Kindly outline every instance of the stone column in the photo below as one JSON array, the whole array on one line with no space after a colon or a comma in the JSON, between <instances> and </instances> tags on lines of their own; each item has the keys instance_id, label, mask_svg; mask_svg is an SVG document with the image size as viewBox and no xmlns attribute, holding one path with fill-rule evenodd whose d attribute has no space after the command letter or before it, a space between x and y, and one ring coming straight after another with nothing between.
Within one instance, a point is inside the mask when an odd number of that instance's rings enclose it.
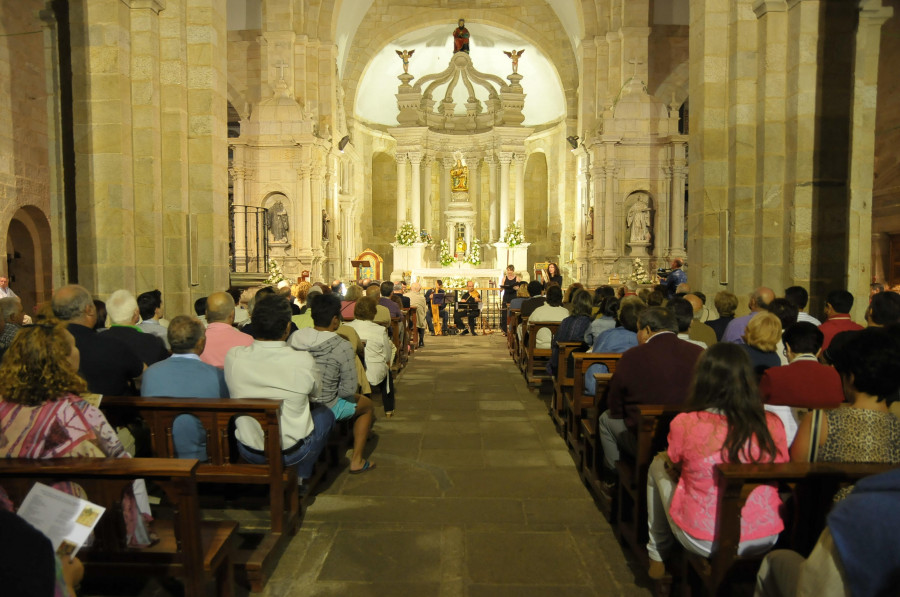
<instances>
[{"instance_id":1,"label":"stone column","mask_svg":"<svg viewBox=\"0 0 900 597\"><path fill-rule=\"evenodd\" d=\"M446 223L445 216L450 200L450 171L455 162L452 157L444 157L441 161L442 167L440 181L440 212L439 216L442 230Z\"/></svg>"},{"instance_id":2,"label":"stone column","mask_svg":"<svg viewBox=\"0 0 900 597\"><path fill-rule=\"evenodd\" d=\"M342 248L343 261L340 265L338 271L342 272L342 278L348 278L355 272L348 261L355 258L358 253L356 252L353 244L356 237L354 226L354 203L352 199L340 199L340 230L334 234L336 239L340 236L339 241Z\"/></svg>"},{"instance_id":3,"label":"stone column","mask_svg":"<svg viewBox=\"0 0 900 597\"><path fill-rule=\"evenodd\" d=\"M397 164L397 197L396 216L398 229L403 222L407 220L407 192L406 188L407 168L407 155L404 153L398 153L395 157Z\"/></svg>"},{"instance_id":4,"label":"stone column","mask_svg":"<svg viewBox=\"0 0 900 597\"><path fill-rule=\"evenodd\" d=\"M594 165L591 169L591 180L593 187L593 203L594 211L593 226L592 257L597 260L602 256L603 240L603 222L605 221L606 173L605 169L602 165L597 165L597 156L595 156Z\"/></svg>"},{"instance_id":5,"label":"stone column","mask_svg":"<svg viewBox=\"0 0 900 597\"><path fill-rule=\"evenodd\" d=\"M420 166L422 159L422 152L411 152L408 154L412 170L411 185L411 199L410 220L418 236L421 227L421 173Z\"/></svg>"},{"instance_id":6,"label":"stone column","mask_svg":"<svg viewBox=\"0 0 900 597\"><path fill-rule=\"evenodd\" d=\"M298 168L298 172L300 179L300 200L295 207L296 213L294 222L301 224L298 228L300 235L299 243L301 250L307 253L304 257L308 257L313 245L312 240L313 235L311 206L312 204L312 196L311 179L312 167L308 164L303 164ZM309 263L304 263L303 266L309 266Z\"/></svg>"},{"instance_id":7,"label":"stone column","mask_svg":"<svg viewBox=\"0 0 900 597\"><path fill-rule=\"evenodd\" d=\"M590 179L589 156L583 147L579 148L578 161L577 191L578 203L578 212L576 218L576 232L577 242L574 250L576 259L583 259L587 250L587 235L593 235L593 229L588 230L588 216L590 212Z\"/></svg>"},{"instance_id":8,"label":"stone column","mask_svg":"<svg viewBox=\"0 0 900 597\"><path fill-rule=\"evenodd\" d=\"M864 296L871 281L871 249L868 244L872 229L872 198L874 167L876 106L874 100L877 94L881 32L882 24L893 15L893 8L882 6L882 0L860 1L859 22L856 33L854 59L853 98L850 108L850 123L849 190L848 253L847 289L856 296ZM854 313L862 313L862 305L857 304Z\"/></svg>"},{"instance_id":9,"label":"stone column","mask_svg":"<svg viewBox=\"0 0 900 597\"><path fill-rule=\"evenodd\" d=\"M498 231L499 209L499 204L497 196L497 158L492 154L488 154L483 160L488 164L489 172L489 180L488 201L490 213L489 220L489 238L493 241L499 241L502 231Z\"/></svg>"},{"instance_id":10,"label":"stone column","mask_svg":"<svg viewBox=\"0 0 900 597\"><path fill-rule=\"evenodd\" d=\"M670 245L668 258L670 259L686 257L684 242L684 208L685 172L686 161L685 156L685 144L676 142L673 146L675 154L672 169L670 208L671 219L670 228Z\"/></svg>"},{"instance_id":11,"label":"stone column","mask_svg":"<svg viewBox=\"0 0 900 597\"><path fill-rule=\"evenodd\" d=\"M436 236L433 221L433 214L432 203L434 195L432 182L434 157L430 155L426 155L424 159L424 174L422 182L422 198L423 205L421 226L435 238Z\"/></svg>"},{"instance_id":12,"label":"stone column","mask_svg":"<svg viewBox=\"0 0 900 597\"><path fill-rule=\"evenodd\" d=\"M501 152L498 156L500 164L500 200L499 215L500 235L503 235L509 224L509 172L510 166L513 156L512 152Z\"/></svg>"},{"instance_id":13,"label":"stone column","mask_svg":"<svg viewBox=\"0 0 900 597\"><path fill-rule=\"evenodd\" d=\"M884 284L889 283L890 263L890 254L891 250L890 235L882 232L874 232L872 235L872 281Z\"/></svg>"},{"instance_id":14,"label":"stone column","mask_svg":"<svg viewBox=\"0 0 900 597\"><path fill-rule=\"evenodd\" d=\"M515 221L519 224L524 232L525 226L525 168L526 154L516 154L514 158L516 163L516 178L515 201Z\"/></svg>"},{"instance_id":15,"label":"stone column","mask_svg":"<svg viewBox=\"0 0 900 597\"><path fill-rule=\"evenodd\" d=\"M617 257L616 244L616 231L619 226L615 216L616 190L616 177L618 169L614 158L608 158L605 169L604 214L604 230L603 257L611 259ZM607 146L608 155L612 154L614 150L612 145Z\"/></svg>"},{"instance_id":16,"label":"stone column","mask_svg":"<svg viewBox=\"0 0 900 597\"><path fill-rule=\"evenodd\" d=\"M482 216L481 199L480 160L478 156L470 155L466 159L469 170L469 198L476 215L475 219L473 237L482 239L481 228Z\"/></svg>"},{"instance_id":17,"label":"stone column","mask_svg":"<svg viewBox=\"0 0 900 597\"><path fill-rule=\"evenodd\" d=\"M311 239L310 246L315 249L322 249L322 211L324 207L323 194L325 189L324 184L325 175L327 170L325 166L318 164L311 169Z\"/></svg>"},{"instance_id":18,"label":"stone column","mask_svg":"<svg viewBox=\"0 0 900 597\"><path fill-rule=\"evenodd\" d=\"M233 185L233 204L235 212L232 215L232 221L234 240L234 271L239 272L246 271L247 242L246 233L246 226L244 198L244 170L243 166L234 166L231 170Z\"/></svg>"}]
</instances>

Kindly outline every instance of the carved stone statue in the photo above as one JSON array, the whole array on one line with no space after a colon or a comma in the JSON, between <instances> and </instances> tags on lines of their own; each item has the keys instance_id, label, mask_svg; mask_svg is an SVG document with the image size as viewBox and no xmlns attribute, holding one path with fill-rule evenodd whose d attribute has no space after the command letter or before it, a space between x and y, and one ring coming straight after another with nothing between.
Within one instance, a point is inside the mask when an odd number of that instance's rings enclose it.
<instances>
[{"instance_id":1,"label":"carved stone statue","mask_svg":"<svg viewBox=\"0 0 900 597\"><path fill-rule=\"evenodd\" d=\"M453 33L454 43L454 54L461 51L464 52L469 53L469 41L470 35L468 30L465 26L465 19L459 19L457 29L455 29Z\"/></svg>"},{"instance_id":2,"label":"carved stone statue","mask_svg":"<svg viewBox=\"0 0 900 597\"><path fill-rule=\"evenodd\" d=\"M322 236L323 240L329 240L329 228L328 226L331 221L326 210L322 208Z\"/></svg>"},{"instance_id":3,"label":"carved stone statue","mask_svg":"<svg viewBox=\"0 0 900 597\"><path fill-rule=\"evenodd\" d=\"M270 235L271 241L277 243L284 242L288 242L287 234L289 230L289 217L281 201L277 201L268 211L266 215L266 226Z\"/></svg>"},{"instance_id":4,"label":"carved stone statue","mask_svg":"<svg viewBox=\"0 0 900 597\"><path fill-rule=\"evenodd\" d=\"M641 195L628 211L626 223L630 228L630 243L644 243L649 242L651 238L650 219L650 209L647 198L648 197Z\"/></svg>"},{"instance_id":5,"label":"carved stone statue","mask_svg":"<svg viewBox=\"0 0 900 597\"><path fill-rule=\"evenodd\" d=\"M468 190L468 167L462 164L459 158L456 163L450 170L451 182L451 191L456 192L463 192Z\"/></svg>"},{"instance_id":6,"label":"carved stone statue","mask_svg":"<svg viewBox=\"0 0 900 597\"><path fill-rule=\"evenodd\" d=\"M519 59L525 50L512 50L511 52L503 51L504 54L511 58L512 62L512 69L514 74L517 73Z\"/></svg>"},{"instance_id":7,"label":"carved stone statue","mask_svg":"<svg viewBox=\"0 0 900 597\"><path fill-rule=\"evenodd\" d=\"M408 73L409 62L409 58L414 54L415 50L405 50L401 51L399 50L395 50L397 54L402 60L403 65L404 73Z\"/></svg>"}]
</instances>

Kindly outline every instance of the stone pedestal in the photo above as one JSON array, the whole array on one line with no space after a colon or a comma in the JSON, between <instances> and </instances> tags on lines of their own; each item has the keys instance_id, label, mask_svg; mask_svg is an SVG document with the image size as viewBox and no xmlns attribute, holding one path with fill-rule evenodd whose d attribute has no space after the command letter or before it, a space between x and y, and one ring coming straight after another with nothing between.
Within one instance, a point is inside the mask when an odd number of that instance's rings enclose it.
<instances>
[{"instance_id":1,"label":"stone pedestal","mask_svg":"<svg viewBox=\"0 0 900 597\"><path fill-rule=\"evenodd\" d=\"M393 270L390 276L391 280L397 280L403 277L404 272L409 272L415 269L425 268L426 264L424 255L427 244L419 242L409 246L404 246L397 243L392 243L393 251Z\"/></svg>"},{"instance_id":2,"label":"stone pedestal","mask_svg":"<svg viewBox=\"0 0 900 597\"><path fill-rule=\"evenodd\" d=\"M650 255L648 249L651 243L648 241L644 241L640 242L636 241L631 241L633 242L628 243L631 249L630 253L630 257L649 257Z\"/></svg>"},{"instance_id":3,"label":"stone pedestal","mask_svg":"<svg viewBox=\"0 0 900 597\"><path fill-rule=\"evenodd\" d=\"M528 270L528 261L527 250L531 243L525 243L512 247L502 242L497 242L492 244L496 249L496 268L505 271L508 264L513 264L517 272Z\"/></svg>"}]
</instances>

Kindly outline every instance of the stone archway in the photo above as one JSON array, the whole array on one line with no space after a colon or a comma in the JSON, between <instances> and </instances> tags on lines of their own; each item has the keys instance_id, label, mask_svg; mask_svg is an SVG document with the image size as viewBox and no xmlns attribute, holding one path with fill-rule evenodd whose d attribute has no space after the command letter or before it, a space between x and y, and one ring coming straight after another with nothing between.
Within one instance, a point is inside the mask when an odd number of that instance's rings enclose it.
<instances>
[{"instance_id":1,"label":"stone archway","mask_svg":"<svg viewBox=\"0 0 900 597\"><path fill-rule=\"evenodd\" d=\"M51 230L48 220L41 210L33 206L25 206L17 210L10 221L6 234L6 267L10 280L10 286L21 299L26 313L34 314L34 307L52 298Z\"/></svg>"}]
</instances>

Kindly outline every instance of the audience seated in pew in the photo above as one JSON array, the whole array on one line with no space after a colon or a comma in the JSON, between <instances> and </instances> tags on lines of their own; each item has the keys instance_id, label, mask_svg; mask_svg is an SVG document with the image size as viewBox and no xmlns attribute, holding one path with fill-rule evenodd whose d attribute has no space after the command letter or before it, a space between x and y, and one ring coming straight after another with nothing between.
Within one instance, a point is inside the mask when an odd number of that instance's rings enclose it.
<instances>
[{"instance_id":1,"label":"audience seated in pew","mask_svg":"<svg viewBox=\"0 0 900 597\"><path fill-rule=\"evenodd\" d=\"M106 302L106 306L110 325L102 332L110 337L117 338L129 347L142 361L148 367L168 357L169 353L163 340L154 334L145 332L136 325L140 320L140 316L136 299L129 291L122 289L112 293Z\"/></svg>"},{"instance_id":2,"label":"audience seated in pew","mask_svg":"<svg viewBox=\"0 0 900 597\"><path fill-rule=\"evenodd\" d=\"M376 313L372 321L389 329L391 325L391 318L392 316L389 308L380 303L381 299L381 294L380 285L372 284L365 291L365 296L372 299L376 302ZM354 317L356 317L355 312L355 306L354 309Z\"/></svg>"},{"instance_id":3,"label":"audience seated in pew","mask_svg":"<svg viewBox=\"0 0 900 597\"><path fill-rule=\"evenodd\" d=\"M357 300L363 296L363 290L358 284L351 284L347 289L344 298L341 303L341 315L344 320L348 320L353 319L354 315L353 314L355 306Z\"/></svg>"},{"instance_id":4,"label":"audience seated in pew","mask_svg":"<svg viewBox=\"0 0 900 597\"><path fill-rule=\"evenodd\" d=\"M560 322L569 316L569 312L562 304L563 293L561 287L554 285L549 285L546 292L546 304L537 307L531 314L529 318L529 323L538 322ZM553 335L549 329L543 328L538 330L535 343L535 348L539 350L546 350L551 349L551 343Z\"/></svg>"},{"instance_id":5,"label":"audience seated in pew","mask_svg":"<svg viewBox=\"0 0 900 597\"><path fill-rule=\"evenodd\" d=\"M791 302L784 298L777 298L768 305L768 310L778 318L780 322L780 327L777 346L775 351L779 359L781 365L787 365L788 361L781 336L786 329L798 322L798 310Z\"/></svg>"},{"instance_id":6,"label":"audience seated in pew","mask_svg":"<svg viewBox=\"0 0 900 597\"><path fill-rule=\"evenodd\" d=\"M84 287L72 284L64 286L54 294L51 304L54 315L66 325L67 329L75 339L76 345L80 353L80 375L86 380L89 392L105 395L126 395L135 393L134 379L141 375L145 367L140 358L125 344L115 337L107 336L108 332L99 333L93 329L96 322L97 312L90 293Z\"/></svg>"},{"instance_id":7,"label":"audience seated in pew","mask_svg":"<svg viewBox=\"0 0 900 597\"><path fill-rule=\"evenodd\" d=\"M767 312L762 312L748 322L742 340L742 345L751 360L757 379L770 367L777 367L781 365L781 361L776 351L781 338L781 322L774 314Z\"/></svg>"},{"instance_id":8,"label":"audience seated in pew","mask_svg":"<svg viewBox=\"0 0 900 597\"><path fill-rule=\"evenodd\" d=\"M846 499L837 504L827 517L827 525L808 558L789 550L776 550L766 556L759 571L754 597L791 597L795 596L846 597L853 596L888 597L897 594L897 579L900 575L900 552L897 548L896 530L900 520L900 468L860 480Z\"/></svg>"},{"instance_id":9,"label":"audience seated in pew","mask_svg":"<svg viewBox=\"0 0 900 597\"><path fill-rule=\"evenodd\" d=\"M366 460L363 453L373 420L373 407L370 398L357 393L359 388L356 365L356 355L350 343L335 332L341 324L340 312L341 304L338 296L319 294L309 299L314 327L300 329L289 337L289 345L296 350L306 352L313 357L320 373L322 386L313 400L329 408L337 420L355 418L354 429L354 448L350 466L350 474L358 474L375 468L375 464Z\"/></svg>"},{"instance_id":10,"label":"audience seated in pew","mask_svg":"<svg viewBox=\"0 0 900 597\"><path fill-rule=\"evenodd\" d=\"M686 399L694 365L702 352L700 347L677 338L678 325L674 313L663 307L653 307L642 311L638 317L637 332L638 345L624 353L610 382L607 398L607 409L598 419L598 434L603 447L606 470L613 471L621 449L632 455L635 447L634 428L635 422L628 419L625 408L628 404L682 404Z\"/></svg>"},{"instance_id":11,"label":"audience seated in pew","mask_svg":"<svg viewBox=\"0 0 900 597\"><path fill-rule=\"evenodd\" d=\"M638 345L637 334L638 318L641 312L648 307L634 295L618 301L619 307L617 314L617 327L605 331L597 336L594 343L589 352L601 354L620 354ZM603 364L595 364L590 366L584 376L584 391L586 395L596 395L596 380L594 375L598 373L608 373L608 368Z\"/></svg>"},{"instance_id":12,"label":"audience seated in pew","mask_svg":"<svg viewBox=\"0 0 900 597\"><path fill-rule=\"evenodd\" d=\"M712 328L716 335L717 341L721 341L728 325L734 318L734 314L738 305L738 301L737 296L730 292L726 291L720 291L715 295L714 300L715 309L719 315L718 319L706 321L706 324Z\"/></svg>"},{"instance_id":13,"label":"audience seated in pew","mask_svg":"<svg viewBox=\"0 0 900 597\"><path fill-rule=\"evenodd\" d=\"M810 323L816 326L822 325L820 321L805 310L808 304L809 296L808 290L801 286L792 286L785 289L784 298L792 304L798 311L797 321Z\"/></svg>"},{"instance_id":14,"label":"audience seated in pew","mask_svg":"<svg viewBox=\"0 0 900 597\"><path fill-rule=\"evenodd\" d=\"M584 336L591 323L590 313L592 308L592 302L590 293L582 288L575 291L571 304L571 314L561 321L556 333L553 337L551 358L547 365L547 372L555 376L559 358L559 349L558 342L567 342L574 341L581 342L582 346L577 350L578 352L587 347L584 343Z\"/></svg>"},{"instance_id":15,"label":"audience seated in pew","mask_svg":"<svg viewBox=\"0 0 900 597\"><path fill-rule=\"evenodd\" d=\"M759 287L750 294L748 306L750 313L744 316L734 318L726 327L725 331L722 336L721 341L727 342L742 343L745 330L749 322L759 314L766 311L768 304L775 299L774 291L766 287Z\"/></svg>"},{"instance_id":16,"label":"audience seated in pew","mask_svg":"<svg viewBox=\"0 0 900 597\"><path fill-rule=\"evenodd\" d=\"M143 377L141 391L141 396L155 396L181 398L228 398L229 394L222 370L201 361L200 356L205 347L206 339L202 322L197 318L185 315L179 315L171 320L167 332L168 340L173 352L172 356L148 368ZM198 419L192 415L184 414L175 419L172 429L172 438L176 455L180 458L195 458L203 462L208 460L206 431Z\"/></svg>"},{"instance_id":17,"label":"audience seated in pew","mask_svg":"<svg viewBox=\"0 0 900 597\"><path fill-rule=\"evenodd\" d=\"M529 318L536 309L544 305L547 299L543 294L545 290L542 283L536 280L533 280L527 284L527 291L530 297L521 303L520 314L521 319ZM525 329L521 322L516 330L520 345L525 343Z\"/></svg>"},{"instance_id":18,"label":"audience seated in pew","mask_svg":"<svg viewBox=\"0 0 900 597\"><path fill-rule=\"evenodd\" d=\"M699 319L704 313L709 314L706 310L704 300L698 294L686 294L684 299L689 302L692 308L692 317L688 333L691 340L701 342L707 346L711 346L718 341L715 331L707 324Z\"/></svg>"},{"instance_id":19,"label":"audience seated in pew","mask_svg":"<svg viewBox=\"0 0 900 597\"><path fill-rule=\"evenodd\" d=\"M227 353L224 371L231 398L266 398L283 400L281 422L283 458L285 466L295 466L301 483L312 476L315 464L326 443L334 422L334 414L324 406L312 407L308 397L318 391L315 360L308 353L293 350L286 342L291 328L291 308L288 300L276 295L260 297L255 303L252 315L256 338L251 346L233 348ZM242 458L253 463L265 462L263 432L258 422L250 417L239 417L236 421L237 446Z\"/></svg>"},{"instance_id":20,"label":"audience seated in pew","mask_svg":"<svg viewBox=\"0 0 900 597\"><path fill-rule=\"evenodd\" d=\"M818 358L821 353L822 333L814 324L806 322L798 322L784 332L783 337L789 365L768 368L764 371L759 386L762 399L767 411L772 412L779 416L785 426L788 444L792 444L797 431L797 421L793 409L837 408L844 400L840 376L835 369L819 363Z\"/></svg>"},{"instance_id":21,"label":"audience seated in pew","mask_svg":"<svg viewBox=\"0 0 900 597\"><path fill-rule=\"evenodd\" d=\"M37 323L23 327L0 363L0 386L2 393L0 404L0 427L2 434L0 445L0 458L21 458L38 459L67 457L130 458L118 438L115 431L100 411L79 397L88 390L85 380L78 375L80 353L74 338L59 321L40 318ZM151 517L145 484L137 480L122 498L137 506L137 510L125 510L126 541L128 545L138 547L151 545L153 538L148 526ZM70 485L61 489L76 493L81 489Z\"/></svg>"},{"instance_id":22,"label":"audience seated in pew","mask_svg":"<svg viewBox=\"0 0 900 597\"><path fill-rule=\"evenodd\" d=\"M715 465L724 462L788 462L788 448L783 426L776 415L764 412L749 357L740 348L729 343L719 343L703 352L697 363L687 404L688 412L677 415L670 425L667 452L660 453L651 464L648 477L649 576L657 580L665 575L664 559L670 554L673 536L689 552L708 557L714 544L718 492L715 476ZM750 495L742 512L740 554L763 553L775 543L784 526L779 514L781 502L775 487L759 487Z\"/></svg>"},{"instance_id":23,"label":"audience seated in pew","mask_svg":"<svg viewBox=\"0 0 900 597\"><path fill-rule=\"evenodd\" d=\"M207 300L207 327L205 333L205 345L199 357L203 362L223 370L226 353L235 346L250 346L253 342L252 336L239 330L234 327L236 309L233 297L228 292L218 292L210 294Z\"/></svg>"},{"instance_id":24,"label":"audience seated in pew","mask_svg":"<svg viewBox=\"0 0 900 597\"><path fill-rule=\"evenodd\" d=\"M900 381L900 347L895 337L882 329L868 329L857 332L848 332L851 336L834 356L834 365L841 378L844 396L849 405L829 410L814 410L803 418L791 450L792 460L798 462L863 462L900 463L900 421L889 412L889 407L896 400Z\"/></svg>"},{"instance_id":25,"label":"audience seated in pew","mask_svg":"<svg viewBox=\"0 0 900 597\"><path fill-rule=\"evenodd\" d=\"M358 300L354 311L355 319L347 324L357 332L361 340L366 341L365 348L366 376L371 386L381 388L383 405L387 417L393 416L395 405L395 398L394 385L391 376L390 366L392 362L394 346L387 334L387 330L373 321L378 307L375 299L367 296Z\"/></svg>"},{"instance_id":26,"label":"audience seated in pew","mask_svg":"<svg viewBox=\"0 0 900 597\"><path fill-rule=\"evenodd\" d=\"M694 321L694 310L692 304L683 297L676 297L668 300L666 306L675 316L678 327L677 337L682 340L696 345L703 349L708 346L705 342L691 338L690 333L691 326Z\"/></svg>"},{"instance_id":27,"label":"audience seated in pew","mask_svg":"<svg viewBox=\"0 0 900 597\"><path fill-rule=\"evenodd\" d=\"M619 306L619 300L614 297L602 297L598 307L592 307L592 310L597 309L597 317L593 319L588 329L585 333L583 340L589 347L593 345L596 338L602 333L616 327L616 318Z\"/></svg>"}]
</instances>

